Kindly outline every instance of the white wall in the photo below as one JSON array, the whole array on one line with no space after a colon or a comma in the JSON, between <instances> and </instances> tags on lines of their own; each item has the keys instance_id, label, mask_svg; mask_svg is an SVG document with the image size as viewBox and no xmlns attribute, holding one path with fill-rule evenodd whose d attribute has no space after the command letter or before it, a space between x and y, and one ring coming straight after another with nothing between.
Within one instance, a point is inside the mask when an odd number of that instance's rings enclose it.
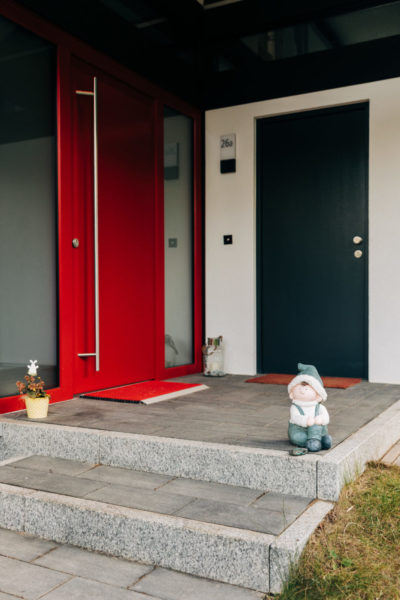
<instances>
[{"instance_id":1,"label":"white wall","mask_svg":"<svg viewBox=\"0 0 400 600\"><path fill-rule=\"evenodd\" d=\"M400 178L400 78L389 80L248 104L206 112L206 336L224 335L226 346L225 370L231 373L251 374L256 372L256 225L255 216L256 200L255 177L255 118L363 101L370 101L369 210L369 381L400 384ZM219 139L221 134L236 133L237 153L237 172L233 174L219 174ZM233 234L233 245L225 247L222 243L223 234Z\"/></svg>"}]
</instances>

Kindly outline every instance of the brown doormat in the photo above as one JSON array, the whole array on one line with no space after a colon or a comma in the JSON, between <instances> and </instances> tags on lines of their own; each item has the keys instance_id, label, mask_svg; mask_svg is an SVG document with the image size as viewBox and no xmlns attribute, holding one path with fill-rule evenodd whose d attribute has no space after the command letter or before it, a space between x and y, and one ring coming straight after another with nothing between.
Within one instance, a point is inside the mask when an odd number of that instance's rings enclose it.
<instances>
[{"instance_id":1,"label":"brown doormat","mask_svg":"<svg viewBox=\"0 0 400 600\"><path fill-rule=\"evenodd\" d=\"M247 383L275 384L287 385L296 375L286 374L269 373L269 374L264 375L246 380ZM321 377L325 388L335 388L346 389L361 382L361 379L356 378L338 377Z\"/></svg>"}]
</instances>

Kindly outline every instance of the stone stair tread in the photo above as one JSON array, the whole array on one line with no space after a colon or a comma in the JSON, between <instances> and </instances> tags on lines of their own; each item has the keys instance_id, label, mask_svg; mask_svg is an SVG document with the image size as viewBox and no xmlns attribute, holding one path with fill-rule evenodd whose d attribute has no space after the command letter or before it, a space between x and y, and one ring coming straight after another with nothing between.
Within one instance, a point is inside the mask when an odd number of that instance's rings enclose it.
<instances>
[{"instance_id":1,"label":"stone stair tread","mask_svg":"<svg viewBox=\"0 0 400 600\"><path fill-rule=\"evenodd\" d=\"M32 456L0 466L0 483L53 493L172 516L182 517L197 521L274 535L278 535L306 509L312 499L229 485L166 476L114 467L71 461L71 465L64 459L36 456Z\"/></svg>"},{"instance_id":2,"label":"stone stair tread","mask_svg":"<svg viewBox=\"0 0 400 600\"><path fill-rule=\"evenodd\" d=\"M296 517L292 515L286 515L277 511L262 510L250 507L243 507L236 505L201 499L195 499L193 502L189 503L177 512L176 515L189 519L228 526L243 529L276 535L280 534Z\"/></svg>"}]
</instances>

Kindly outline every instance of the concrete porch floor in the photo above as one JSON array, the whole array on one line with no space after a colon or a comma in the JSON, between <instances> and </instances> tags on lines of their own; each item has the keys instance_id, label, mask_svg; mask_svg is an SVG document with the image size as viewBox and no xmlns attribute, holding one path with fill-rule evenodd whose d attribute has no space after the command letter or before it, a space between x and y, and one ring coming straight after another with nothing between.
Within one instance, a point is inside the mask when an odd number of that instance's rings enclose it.
<instances>
[{"instance_id":1,"label":"concrete porch floor","mask_svg":"<svg viewBox=\"0 0 400 600\"><path fill-rule=\"evenodd\" d=\"M40 420L44 423L164 437L279 450L290 450L291 446L287 438L287 427L290 403L286 386L246 383L247 376L229 375L219 378L209 378L197 374L175 379L182 382L199 383L209 386L208 390L151 405L131 404L79 398L50 405L48 418ZM400 385L376 384L365 381L346 390L327 389L328 397L326 405L331 421L329 428L335 446L376 417L400 398ZM27 420L25 410L3 416L8 419L23 421Z\"/></svg>"}]
</instances>

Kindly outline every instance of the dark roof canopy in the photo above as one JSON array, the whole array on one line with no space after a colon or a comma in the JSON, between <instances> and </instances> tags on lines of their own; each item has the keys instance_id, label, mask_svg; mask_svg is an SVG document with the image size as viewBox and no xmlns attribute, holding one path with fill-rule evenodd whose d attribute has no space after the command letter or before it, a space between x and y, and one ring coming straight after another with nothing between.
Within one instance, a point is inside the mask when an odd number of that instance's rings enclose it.
<instances>
[{"instance_id":1,"label":"dark roof canopy","mask_svg":"<svg viewBox=\"0 0 400 600\"><path fill-rule=\"evenodd\" d=\"M21 4L149 79L195 105L206 109L396 76L400 74L400 1L358 0L86 0L20 0Z\"/></svg>"}]
</instances>

